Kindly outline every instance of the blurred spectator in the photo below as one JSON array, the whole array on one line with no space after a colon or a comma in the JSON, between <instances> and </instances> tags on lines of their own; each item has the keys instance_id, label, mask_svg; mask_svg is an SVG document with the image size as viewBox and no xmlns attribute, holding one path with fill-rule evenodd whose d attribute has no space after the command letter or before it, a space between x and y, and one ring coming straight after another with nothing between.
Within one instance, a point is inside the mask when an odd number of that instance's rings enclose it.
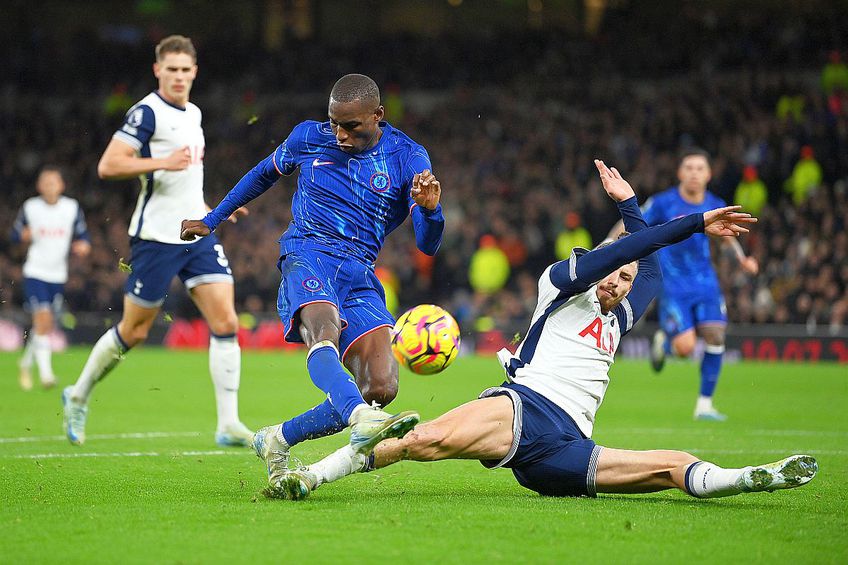
<instances>
[{"instance_id":1,"label":"blurred spectator","mask_svg":"<svg viewBox=\"0 0 848 565\"><path fill-rule=\"evenodd\" d=\"M800 123L803 121L804 113L805 99L803 95L797 95L783 94L778 100L776 108L776 115L780 121L786 121L789 117L796 123Z\"/></svg>"},{"instance_id":2,"label":"blurred spectator","mask_svg":"<svg viewBox=\"0 0 848 565\"><path fill-rule=\"evenodd\" d=\"M387 310L394 316L398 315L399 301L398 296L400 291L398 277L389 269L383 266L375 268L375 274L383 286L385 294Z\"/></svg>"},{"instance_id":3,"label":"blurred spectator","mask_svg":"<svg viewBox=\"0 0 848 565\"><path fill-rule=\"evenodd\" d=\"M592 249L592 241L591 236L588 231L582 225L582 221L578 212L568 211L565 216L565 227L557 236L555 243L555 255L558 260L564 260L569 258L574 247L579 247L587 249Z\"/></svg>"},{"instance_id":4,"label":"blurred spectator","mask_svg":"<svg viewBox=\"0 0 848 565\"><path fill-rule=\"evenodd\" d=\"M742 206L744 211L748 212L755 216L759 216L763 208L767 202L768 193L765 185L761 179L759 179L756 167L752 165L747 165L743 170L743 177L736 189L733 200L734 204Z\"/></svg>"},{"instance_id":5,"label":"blurred spectator","mask_svg":"<svg viewBox=\"0 0 848 565\"><path fill-rule=\"evenodd\" d=\"M253 163L272 152L290 126L326 110L325 87L342 71L374 69L387 106L396 106L392 84L400 85L404 131L430 149L434 169L442 181L447 226L442 247L434 259L414 251L414 234L408 221L389 238L378 262L397 276L400 309L430 300L452 308L469 328L481 315L498 324L518 320L519 332L535 304L536 281L542 269L559 255L560 224L568 212L578 212L593 241L601 241L619 215L598 184L591 158L604 157L634 183L642 202L675 176L677 151L694 142L716 154L713 188L726 200L732 200L745 164L757 165L757 179L773 192L744 244L759 260L763 270L757 278L735 277L730 261L720 268L731 321L844 324L848 299L845 180L848 175L848 118L842 98L827 98L819 82L818 47L830 40L826 27L807 26L803 41L786 46L777 32L798 26L795 20L739 19L704 36L681 36L687 12L681 9L662 22L643 17L638 28L624 18L609 18L598 35L621 38L603 45L554 30L529 33L494 32L485 41L468 34L424 42L378 35L342 51L319 42L290 42L282 55L208 36L200 52L205 77L197 97L204 109L207 141L205 168L207 202L214 205ZM154 86L145 76L128 80L124 69L149 63L149 50L92 37L78 54L44 43L31 58L28 41L17 42L0 81L0 181L7 206L0 208L0 223L11 225L14 210L24 201L42 159L71 163L68 184L86 188L75 195L88 215L93 247L89 265L72 265L66 298L71 310L105 313L121 306L124 276L117 264L129 257L125 218L138 196L137 180L105 187L96 176L96 161L121 119L104 116L104 102L123 81L134 99ZM253 204L250 218L218 229L235 276L239 310L274 317L279 247L275 240L288 223L295 179L285 178ZM490 233L508 250L512 266L493 294L476 295L468 271L482 234ZM11 258L10 242L0 238L0 312L16 316L20 302L20 268ZM783 180L793 177L800 146L815 144L816 181L802 183L797 206L781 205ZM198 315L189 299L175 293L171 312ZM49 65L49 85L32 62L61 60L62 65ZM785 120L777 117L776 106L782 93L790 93ZM492 43L527 46L492 55ZM422 74L409 60L426 61L428 72ZM834 265L826 280L818 274L826 264ZM637 17L635 3L619 3ZM820 187L815 198L809 198L809 186Z\"/></svg>"},{"instance_id":6,"label":"blurred spectator","mask_svg":"<svg viewBox=\"0 0 848 565\"><path fill-rule=\"evenodd\" d=\"M795 165L790 176L786 181L784 185L785 190L790 193L793 202L797 207L804 203L810 194L818 188L822 181L822 169L820 164L816 161L812 147L807 145L801 147L799 160Z\"/></svg>"},{"instance_id":7,"label":"blurred spectator","mask_svg":"<svg viewBox=\"0 0 848 565\"><path fill-rule=\"evenodd\" d=\"M824 67L821 74L821 84L824 92L828 97L837 90L848 92L848 66L842 60L841 54L838 50L834 50L829 53L828 62Z\"/></svg>"},{"instance_id":8,"label":"blurred spectator","mask_svg":"<svg viewBox=\"0 0 848 565\"><path fill-rule=\"evenodd\" d=\"M392 83L383 88L383 105L385 109L385 116L386 120L397 126L403 126L405 115L405 107L399 84Z\"/></svg>"},{"instance_id":9,"label":"blurred spectator","mask_svg":"<svg viewBox=\"0 0 848 565\"><path fill-rule=\"evenodd\" d=\"M473 290L481 294L492 294L502 289L508 280L511 271L509 261L506 254L497 245L496 239L490 233L481 237L478 248L471 257L469 269L469 281Z\"/></svg>"},{"instance_id":10,"label":"blurred spectator","mask_svg":"<svg viewBox=\"0 0 848 565\"><path fill-rule=\"evenodd\" d=\"M104 114L111 119L122 117L133 104L133 98L127 93L127 84L122 82L115 85L110 94L106 99L104 105Z\"/></svg>"}]
</instances>

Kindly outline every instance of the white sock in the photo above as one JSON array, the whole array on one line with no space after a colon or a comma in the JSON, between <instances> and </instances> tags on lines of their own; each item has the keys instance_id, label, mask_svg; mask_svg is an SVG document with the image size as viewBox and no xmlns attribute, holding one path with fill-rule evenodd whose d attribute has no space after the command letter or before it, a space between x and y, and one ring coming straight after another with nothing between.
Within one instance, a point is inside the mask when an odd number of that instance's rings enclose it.
<instances>
[{"instance_id":1,"label":"white sock","mask_svg":"<svg viewBox=\"0 0 848 565\"><path fill-rule=\"evenodd\" d=\"M353 409L349 418L348 424L352 425L356 423L362 411L372 408L366 403L361 403Z\"/></svg>"},{"instance_id":2,"label":"white sock","mask_svg":"<svg viewBox=\"0 0 848 565\"><path fill-rule=\"evenodd\" d=\"M52 352L50 338L49 334L40 335L35 333L32 337L35 361L38 367L40 380L43 382L49 382L55 380L52 367Z\"/></svg>"},{"instance_id":3,"label":"white sock","mask_svg":"<svg viewBox=\"0 0 848 565\"><path fill-rule=\"evenodd\" d=\"M714 411L714 409L712 401L712 397L705 396L699 395L696 404L696 412L701 413L706 412L710 412Z\"/></svg>"},{"instance_id":4,"label":"white sock","mask_svg":"<svg viewBox=\"0 0 848 565\"><path fill-rule=\"evenodd\" d=\"M321 484L332 482L339 479L363 470L367 463L368 457L355 451L350 445L346 445L325 458L309 466L308 469L317 476L318 480L317 486Z\"/></svg>"},{"instance_id":5,"label":"white sock","mask_svg":"<svg viewBox=\"0 0 848 565\"><path fill-rule=\"evenodd\" d=\"M31 369L34 357L34 339L35 335L32 329L29 334L24 350L23 354L19 362L19 367L23 369Z\"/></svg>"},{"instance_id":6,"label":"white sock","mask_svg":"<svg viewBox=\"0 0 848 565\"><path fill-rule=\"evenodd\" d=\"M72 398L81 402L87 402L94 385L101 380L122 360L127 349L118 334L117 329L113 326L95 344L72 392Z\"/></svg>"},{"instance_id":7,"label":"white sock","mask_svg":"<svg viewBox=\"0 0 848 565\"><path fill-rule=\"evenodd\" d=\"M289 448L290 447L286 439L283 434L282 427L284 426L281 424L277 426L277 428L275 434L277 440L282 443L285 448Z\"/></svg>"},{"instance_id":8,"label":"white sock","mask_svg":"<svg viewBox=\"0 0 848 565\"><path fill-rule=\"evenodd\" d=\"M709 498L729 496L739 494L742 490L739 484L745 469L725 469L709 462L699 461L688 466L685 473L685 484L687 492L691 495L700 498Z\"/></svg>"},{"instance_id":9,"label":"white sock","mask_svg":"<svg viewBox=\"0 0 848 565\"><path fill-rule=\"evenodd\" d=\"M239 423L238 406L238 392L240 381L240 367L241 363L240 348L236 336L224 337L218 337L213 335L210 339L209 350L209 368L214 386L218 418L217 430L222 431L230 424Z\"/></svg>"}]
</instances>

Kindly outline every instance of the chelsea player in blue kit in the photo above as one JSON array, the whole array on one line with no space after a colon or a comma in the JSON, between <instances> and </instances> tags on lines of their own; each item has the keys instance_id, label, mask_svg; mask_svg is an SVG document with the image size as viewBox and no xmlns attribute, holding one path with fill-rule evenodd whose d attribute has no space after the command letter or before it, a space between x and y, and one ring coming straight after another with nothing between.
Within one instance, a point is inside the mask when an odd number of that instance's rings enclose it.
<instances>
[{"instance_id":1,"label":"chelsea player in blue kit","mask_svg":"<svg viewBox=\"0 0 848 565\"><path fill-rule=\"evenodd\" d=\"M405 412L392 416L370 404L386 405L397 396L398 369L390 348L390 329L395 321L386 308L384 291L374 272L374 264L385 237L411 215L418 249L432 256L440 246L444 223L440 203L441 185L432 173L427 150L383 120L384 113L377 84L365 75L349 74L338 80L330 93L328 122L306 121L296 125L284 142L270 155L244 176L213 211L201 220L185 220L182 225L182 238L188 240L208 235L236 209L265 192L281 177L300 169L297 188L292 203L292 221L280 240L279 268L283 276L278 295L278 312L285 327L285 340L307 344L307 368L313 383L327 395L327 400L311 410L283 423L258 430L253 441L257 454L266 461L271 487L287 469L290 448L303 440L326 436L351 426L351 446L358 452L369 452L382 438L403 436L419 419L415 412Z\"/></svg>"},{"instance_id":2,"label":"chelsea player in blue kit","mask_svg":"<svg viewBox=\"0 0 848 565\"><path fill-rule=\"evenodd\" d=\"M736 238L711 238L704 234L696 234L687 240L660 250L659 255L664 277L663 289L658 302L660 328L654 336L651 353L652 366L658 371L662 369L667 353L687 358L693 352L698 334L704 340L705 349L700 368L701 386L694 413L695 420L724 421L727 417L714 408L712 399L720 373L725 346L726 306L711 257L711 239L733 250L743 270L754 275L759 270L756 259L746 256ZM724 201L706 189L711 173L708 152L698 149L692 149L682 155L678 171L679 184L655 195L646 202L642 212L648 225L657 225L681 216L725 206Z\"/></svg>"}]
</instances>

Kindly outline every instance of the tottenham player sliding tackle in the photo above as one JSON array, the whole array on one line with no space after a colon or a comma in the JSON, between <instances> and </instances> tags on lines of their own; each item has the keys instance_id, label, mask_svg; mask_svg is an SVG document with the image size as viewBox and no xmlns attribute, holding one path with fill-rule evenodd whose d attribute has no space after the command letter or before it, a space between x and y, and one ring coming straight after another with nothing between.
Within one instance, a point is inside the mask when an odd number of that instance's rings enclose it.
<instances>
[{"instance_id":1,"label":"tottenham player sliding tackle","mask_svg":"<svg viewBox=\"0 0 848 565\"><path fill-rule=\"evenodd\" d=\"M401 439L383 440L368 457L346 446L309 467L287 471L277 480L275 495L293 499L305 498L316 487L354 473L385 467L402 460L429 461L448 459L479 459L487 468L510 467L520 484L541 494L555 496L594 496L598 493L644 493L676 488L694 497L706 498L798 487L812 480L818 469L814 457L798 454L770 464L728 470L684 452L668 450L637 451L600 447L591 439L596 413L609 383L608 371L622 335L630 330L662 286L662 274L654 252L698 233L719 237L735 237L757 220L734 205L689 215L650 228L643 219L633 190L617 171L596 160L604 188L619 208L627 233L615 242L603 244L592 251L575 250L569 259L550 265L540 277L538 303L527 334L514 355L503 349L498 355L507 374L507 382L482 392L481 397L417 427Z\"/></svg>"}]
</instances>

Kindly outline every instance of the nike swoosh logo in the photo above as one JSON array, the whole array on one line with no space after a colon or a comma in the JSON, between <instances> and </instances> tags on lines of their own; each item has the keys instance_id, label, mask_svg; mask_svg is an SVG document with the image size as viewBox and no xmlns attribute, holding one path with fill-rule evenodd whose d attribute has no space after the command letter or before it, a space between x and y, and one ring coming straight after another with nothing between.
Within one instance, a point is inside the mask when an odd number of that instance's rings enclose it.
<instances>
[{"instance_id":1,"label":"nike swoosh logo","mask_svg":"<svg viewBox=\"0 0 848 565\"><path fill-rule=\"evenodd\" d=\"M335 164L334 162L330 161L321 161L317 158L315 158L312 164L313 167L318 167L324 165L330 165Z\"/></svg>"}]
</instances>

